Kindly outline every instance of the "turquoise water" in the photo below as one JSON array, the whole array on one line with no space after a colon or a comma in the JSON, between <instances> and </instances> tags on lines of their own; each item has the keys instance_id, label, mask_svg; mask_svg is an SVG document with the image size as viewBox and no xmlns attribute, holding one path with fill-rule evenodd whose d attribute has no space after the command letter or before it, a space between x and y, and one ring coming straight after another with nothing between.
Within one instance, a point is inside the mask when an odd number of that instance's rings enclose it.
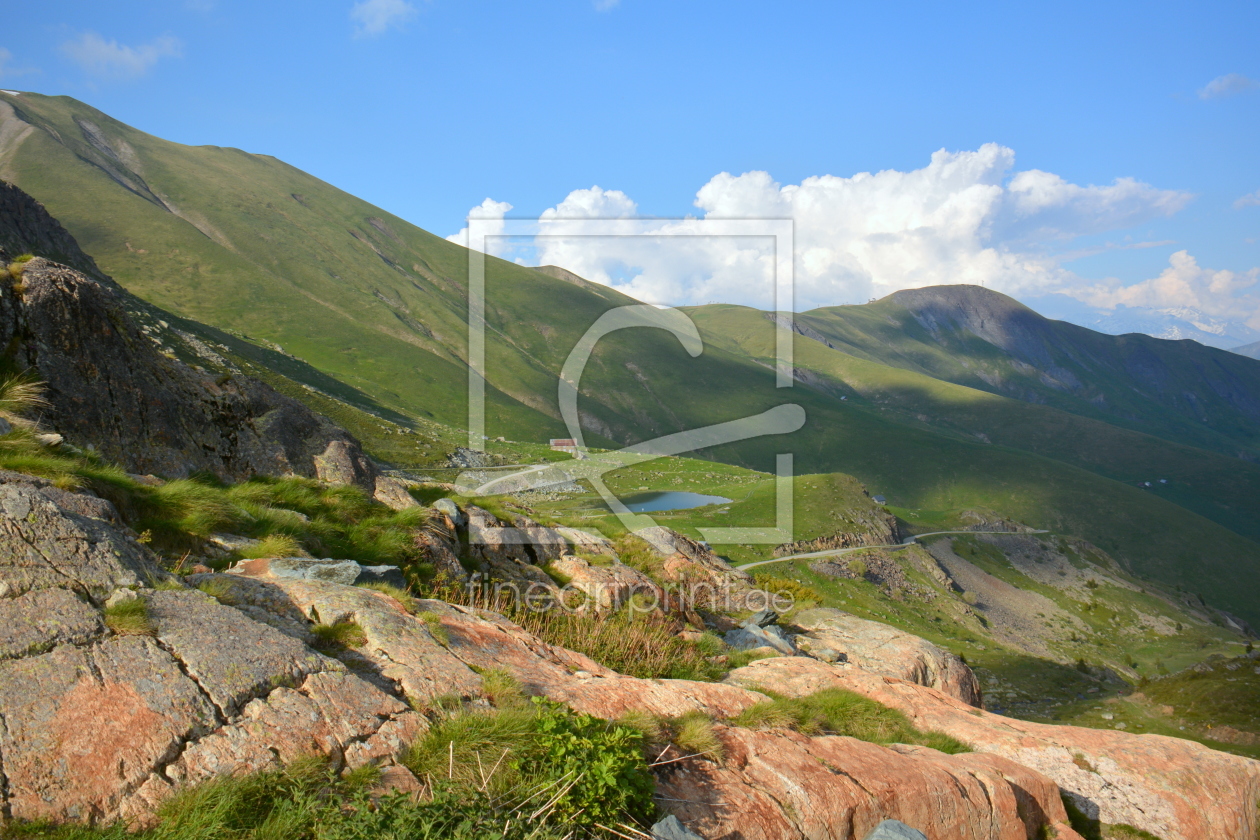
<instances>
[{"instance_id":1,"label":"turquoise water","mask_svg":"<svg viewBox=\"0 0 1260 840\"><path fill-rule=\"evenodd\" d=\"M631 511L637 513L643 513L687 509L708 505L728 503L733 500L724 497L677 491L664 491L635 494L620 501Z\"/></svg>"}]
</instances>

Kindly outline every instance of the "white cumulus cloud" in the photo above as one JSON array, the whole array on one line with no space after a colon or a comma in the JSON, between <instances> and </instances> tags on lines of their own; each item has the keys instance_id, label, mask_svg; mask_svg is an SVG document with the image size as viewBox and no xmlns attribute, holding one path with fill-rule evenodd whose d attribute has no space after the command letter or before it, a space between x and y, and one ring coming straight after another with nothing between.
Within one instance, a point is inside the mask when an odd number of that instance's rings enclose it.
<instances>
[{"instance_id":1,"label":"white cumulus cloud","mask_svg":"<svg viewBox=\"0 0 1260 840\"><path fill-rule=\"evenodd\" d=\"M1156 277L1128 286L1101 284L1076 290L1073 296L1099 308L1110 309L1119 305L1160 309L1189 308L1222 319L1241 322L1254 329L1260 329L1260 267L1244 272L1204 268L1184 249L1171 255L1168 267Z\"/></svg>"},{"instance_id":2,"label":"white cumulus cloud","mask_svg":"<svg viewBox=\"0 0 1260 840\"><path fill-rule=\"evenodd\" d=\"M1253 89L1260 88L1260 82L1237 73L1231 73L1215 78L1198 91L1199 98L1205 100L1223 97L1245 92Z\"/></svg>"},{"instance_id":3,"label":"white cumulus cloud","mask_svg":"<svg viewBox=\"0 0 1260 840\"><path fill-rule=\"evenodd\" d=\"M137 78L145 74L161 59L167 57L179 57L182 53L182 43L172 36L162 36L149 43L134 47L121 44L115 40L107 40L97 33L89 31L62 44L60 48L63 55L76 63L92 77L103 80L125 80Z\"/></svg>"},{"instance_id":4,"label":"white cumulus cloud","mask_svg":"<svg viewBox=\"0 0 1260 840\"><path fill-rule=\"evenodd\" d=\"M507 252L508 244L501 236L505 227L503 220L507 212L513 209L513 205L487 197L482 203L469 211L467 218L493 220L492 224L478 227L489 237L485 243L487 253L497 256ZM470 247L467 225L457 233L446 238L450 241L466 247Z\"/></svg>"},{"instance_id":5,"label":"white cumulus cloud","mask_svg":"<svg viewBox=\"0 0 1260 840\"><path fill-rule=\"evenodd\" d=\"M417 8L405 0L361 0L352 7L350 16L355 25L355 33L357 37L382 35L387 29L400 27L416 16Z\"/></svg>"},{"instance_id":6,"label":"white cumulus cloud","mask_svg":"<svg viewBox=\"0 0 1260 840\"><path fill-rule=\"evenodd\" d=\"M779 184L767 172L719 173L698 191L694 203L706 219L793 219L795 243L795 309L866 301L902 288L951 283L980 283L1012 293L1058 289L1083 282L1060 266L1064 256L1055 250L1074 238L1132 226L1175 213L1192 198L1187 193L1159 189L1125 177L1103 186L1081 186L1040 170L1015 171L1014 151L993 143L972 151L937 151L923 169L808 177L799 184ZM537 245L540 263L553 263L648 302L681 305L718 301L770 307L774 273L769 238L677 236L696 232L695 220L661 221L654 229L655 237L580 237L585 219L634 219L636 203L621 191L594 188L572 192L563 202L542 214Z\"/></svg>"}]
</instances>

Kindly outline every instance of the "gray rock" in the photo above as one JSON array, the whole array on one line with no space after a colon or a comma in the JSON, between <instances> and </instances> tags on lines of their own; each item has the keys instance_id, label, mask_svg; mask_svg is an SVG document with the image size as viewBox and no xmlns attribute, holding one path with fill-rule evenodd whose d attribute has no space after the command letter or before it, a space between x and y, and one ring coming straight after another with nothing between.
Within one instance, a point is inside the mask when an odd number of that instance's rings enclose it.
<instances>
[{"instance_id":1,"label":"gray rock","mask_svg":"<svg viewBox=\"0 0 1260 840\"><path fill-rule=\"evenodd\" d=\"M764 609L755 613L745 622L744 626L753 625L764 628L774 624L780 617L778 613L769 609Z\"/></svg>"},{"instance_id":2,"label":"gray rock","mask_svg":"<svg viewBox=\"0 0 1260 840\"><path fill-rule=\"evenodd\" d=\"M348 432L261 382L241 375L214 376L163 355L127 312L130 296L86 260L73 261L83 273L37 256L26 265L23 275L24 294L0 304L0 343L11 348L15 363L31 368L47 385L46 396L51 405L42 420L73 446L95 449L132 472L177 477L202 469L230 482L257 475L302 476L355 485L374 496L379 470ZM7 197L19 203L25 197L34 221L38 205L19 192ZM44 214L40 223L49 230L61 227ZM64 250L35 252L64 256ZM59 231L75 251L71 237Z\"/></svg>"},{"instance_id":3,"label":"gray rock","mask_svg":"<svg viewBox=\"0 0 1260 840\"><path fill-rule=\"evenodd\" d=\"M776 625L762 626L763 631L768 635L774 636L786 642L791 642L790 637L784 629Z\"/></svg>"},{"instance_id":4,"label":"gray rock","mask_svg":"<svg viewBox=\"0 0 1260 840\"><path fill-rule=\"evenodd\" d=\"M340 664L311 650L300 641L264 624L252 621L239 610L226 606L198 591L156 591L148 596L148 614L162 647L180 660L187 672L202 688L224 717L232 717L251 699L265 695L279 684L298 685L308 675L318 672L343 669Z\"/></svg>"},{"instance_id":5,"label":"gray rock","mask_svg":"<svg viewBox=\"0 0 1260 840\"><path fill-rule=\"evenodd\" d=\"M442 498L433 503L432 507L439 512L449 517L456 526L462 526L465 521L464 516L457 504L452 499Z\"/></svg>"},{"instance_id":6,"label":"gray rock","mask_svg":"<svg viewBox=\"0 0 1260 840\"><path fill-rule=\"evenodd\" d=\"M0 600L0 659L18 658L49 649L58 644L82 644L104 634L104 627L99 613L67 589L50 589L26 593L16 598Z\"/></svg>"},{"instance_id":7,"label":"gray rock","mask_svg":"<svg viewBox=\"0 0 1260 840\"><path fill-rule=\"evenodd\" d=\"M833 649L828 648L817 651L813 654L815 658L825 662L834 663L847 661L847 654Z\"/></svg>"},{"instance_id":8,"label":"gray rock","mask_svg":"<svg viewBox=\"0 0 1260 840\"><path fill-rule=\"evenodd\" d=\"M651 830L652 836L658 840L704 840L700 836L686 828L676 816L669 815L652 826Z\"/></svg>"},{"instance_id":9,"label":"gray rock","mask_svg":"<svg viewBox=\"0 0 1260 840\"><path fill-rule=\"evenodd\" d=\"M405 590L408 584L407 579L399 567L388 565L379 565L377 566L361 566L359 577L355 580L356 585L366 583L382 583L391 585Z\"/></svg>"},{"instance_id":10,"label":"gray rock","mask_svg":"<svg viewBox=\"0 0 1260 840\"><path fill-rule=\"evenodd\" d=\"M928 840L927 836L922 832L909 826L899 820L885 820L876 826L874 830L866 836L863 840Z\"/></svg>"},{"instance_id":11,"label":"gray rock","mask_svg":"<svg viewBox=\"0 0 1260 840\"><path fill-rule=\"evenodd\" d=\"M0 582L9 596L35 590L58 588L71 588L100 604L117 589L151 584L170 577L158 564L156 558L144 547L103 521L64 511L45 496L38 487L19 484L0 484Z\"/></svg>"},{"instance_id":12,"label":"gray rock","mask_svg":"<svg viewBox=\"0 0 1260 840\"><path fill-rule=\"evenodd\" d=\"M12 431L13 427L7 420L0 416L0 435L7 434Z\"/></svg>"},{"instance_id":13,"label":"gray rock","mask_svg":"<svg viewBox=\"0 0 1260 840\"><path fill-rule=\"evenodd\" d=\"M770 647L786 655L794 655L797 651L792 643L757 626L753 626L737 628L729 631L725 634L724 639L729 646L738 650L749 650L764 647Z\"/></svg>"},{"instance_id":14,"label":"gray rock","mask_svg":"<svg viewBox=\"0 0 1260 840\"><path fill-rule=\"evenodd\" d=\"M137 600L139 596L136 591L126 588L121 588L114 591L105 602L105 607L110 608L132 601Z\"/></svg>"},{"instance_id":15,"label":"gray rock","mask_svg":"<svg viewBox=\"0 0 1260 840\"><path fill-rule=\"evenodd\" d=\"M229 570L230 574L324 581L349 586L365 583L387 583L404 589L408 582L399 567L385 565L365 567L352 560L326 558L284 557L280 558L264 558L242 561Z\"/></svg>"}]
</instances>

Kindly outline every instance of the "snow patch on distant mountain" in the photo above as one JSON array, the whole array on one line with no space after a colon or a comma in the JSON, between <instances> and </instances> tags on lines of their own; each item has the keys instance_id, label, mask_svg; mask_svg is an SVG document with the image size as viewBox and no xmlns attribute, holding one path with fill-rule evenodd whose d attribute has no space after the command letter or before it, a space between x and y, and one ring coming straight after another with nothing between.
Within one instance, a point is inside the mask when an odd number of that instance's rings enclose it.
<instances>
[{"instance_id":1,"label":"snow patch on distant mountain","mask_svg":"<svg viewBox=\"0 0 1260 840\"><path fill-rule=\"evenodd\" d=\"M1160 309L1119 305L1112 309L1094 307L1063 294L1053 294L1023 298L1021 302L1049 318L1066 321L1100 332L1115 335L1130 333L1140 333L1171 340L1190 339L1205 345L1225 349L1232 349L1260 341L1260 332L1241 323L1214 317L1188 307Z\"/></svg>"}]
</instances>

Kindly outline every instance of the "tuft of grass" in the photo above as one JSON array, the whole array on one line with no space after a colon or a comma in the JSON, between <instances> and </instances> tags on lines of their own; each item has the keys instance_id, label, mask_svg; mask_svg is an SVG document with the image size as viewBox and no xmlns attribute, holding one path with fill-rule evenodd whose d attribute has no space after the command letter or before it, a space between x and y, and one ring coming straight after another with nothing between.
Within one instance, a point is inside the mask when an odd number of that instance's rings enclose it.
<instances>
[{"instance_id":1,"label":"tuft of grass","mask_svg":"<svg viewBox=\"0 0 1260 840\"><path fill-rule=\"evenodd\" d=\"M149 618L147 604L142 595L134 599L117 603L104 609L104 620L109 629L118 635L154 635L156 630Z\"/></svg>"},{"instance_id":2,"label":"tuft of grass","mask_svg":"<svg viewBox=\"0 0 1260 840\"><path fill-rule=\"evenodd\" d=\"M641 678L660 678L714 680L724 675L728 669L713 662L700 645L680 639L665 620L651 613L636 614L627 608L605 617L587 613L568 613L560 610L536 611L520 610L510 613L510 617L525 629L548 643L580 652L603 665L621 673Z\"/></svg>"},{"instance_id":3,"label":"tuft of grass","mask_svg":"<svg viewBox=\"0 0 1260 840\"><path fill-rule=\"evenodd\" d=\"M480 674L482 682L482 694L497 708L506 709L527 707L529 703L522 686L506 669L497 668L486 670Z\"/></svg>"},{"instance_id":4,"label":"tuft of grass","mask_svg":"<svg viewBox=\"0 0 1260 840\"><path fill-rule=\"evenodd\" d=\"M762 729L789 728L808 735L842 735L879 744L898 743L923 745L950 754L970 752L969 746L943 733L921 731L914 727L902 713L854 692L835 688L823 690L802 698L790 698L763 691L772 696L771 700L751 707L729 721L731 725Z\"/></svg>"},{"instance_id":5,"label":"tuft of grass","mask_svg":"<svg viewBox=\"0 0 1260 840\"><path fill-rule=\"evenodd\" d=\"M46 385L27 371L0 377L0 415L14 423L30 423L24 420L24 416L33 411L50 407L50 403L44 396Z\"/></svg>"},{"instance_id":6,"label":"tuft of grass","mask_svg":"<svg viewBox=\"0 0 1260 840\"><path fill-rule=\"evenodd\" d=\"M287 534L278 533L265 536L256 543L235 552L243 559L272 558L299 557L309 556L300 543L295 537Z\"/></svg>"},{"instance_id":7,"label":"tuft of grass","mask_svg":"<svg viewBox=\"0 0 1260 840\"><path fill-rule=\"evenodd\" d=\"M634 568L646 574L658 583L662 582L661 575L663 564L663 560L649 544L641 538L630 533L624 533L613 542L613 548L621 562Z\"/></svg>"},{"instance_id":8,"label":"tuft of grass","mask_svg":"<svg viewBox=\"0 0 1260 840\"><path fill-rule=\"evenodd\" d=\"M694 711L685 714L671 722L672 742L687 755L703 756L720 763L724 756L724 748L715 731L713 720L702 712Z\"/></svg>"},{"instance_id":9,"label":"tuft of grass","mask_svg":"<svg viewBox=\"0 0 1260 840\"><path fill-rule=\"evenodd\" d=\"M668 741L670 733L668 728L658 716L641 710L632 709L623 713L616 721L617 725L637 731L643 736L644 742L650 750L652 745L658 745Z\"/></svg>"},{"instance_id":10,"label":"tuft of grass","mask_svg":"<svg viewBox=\"0 0 1260 840\"><path fill-rule=\"evenodd\" d=\"M367 644L367 637L361 626L354 622L339 622L332 624L318 624L311 628L311 632L315 638L312 645L316 650L331 655L350 649L358 649Z\"/></svg>"}]
</instances>

